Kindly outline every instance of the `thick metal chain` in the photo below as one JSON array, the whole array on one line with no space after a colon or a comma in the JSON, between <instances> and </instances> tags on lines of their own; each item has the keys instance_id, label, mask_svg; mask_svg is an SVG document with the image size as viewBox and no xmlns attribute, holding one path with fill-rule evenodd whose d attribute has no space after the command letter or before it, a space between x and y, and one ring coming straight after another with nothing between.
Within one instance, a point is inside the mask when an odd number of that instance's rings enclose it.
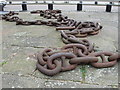
<instances>
[{"instance_id":1,"label":"thick metal chain","mask_svg":"<svg viewBox=\"0 0 120 90\"><path fill-rule=\"evenodd\" d=\"M41 16L48 19L56 19L56 21L50 21L52 20L48 21L39 20L31 21L25 21L16 16L12 16L19 13L9 12L9 13L2 16L2 19L10 22L16 22L16 25L40 25L55 26L56 28L56 30L73 30L71 31L64 32L69 35L73 35L77 37L85 37L89 35L95 35L99 33L99 32L102 28L102 27L99 23L89 22L78 22L72 19L70 19L66 16L61 15L61 10L36 10L38 11L34 11L30 12L33 14L34 13L39 13L40 15Z\"/></svg>"},{"instance_id":2,"label":"thick metal chain","mask_svg":"<svg viewBox=\"0 0 120 90\"><path fill-rule=\"evenodd\" d=\"M85 39L80 40L76 37L85 37L89 35L94 35L98 34L102 27L99 23L89 22L78 22L72 19L70 19L66 16L64 16L61 14L61 10L36 10L38 11L34 11L30 12L33 14L37 14L36 13L45 18L50 19L55 19L58 21L45 21L41 20L31 21L24 21L18 17L13 15L17 14L19 13L9 12L9 13L2 16L2 19L11 22L16 22L16 25L40 25L55 26L56 28L56 30L60 30L61 36L62 41L68 45L63 46L59 51L54 51L51 49L45 49L41 52L37 53L35 58L37 59L36 69L40 71L42 73L46 75L52 76L57 74L61 72L67 71L75 69L78 65L85 64L90 65L96 68L105 68L114 66L120 58L120 53L104 52L95 52L94 47L94 46L89 40ZM101 61L100 59L101 57Z\"/></svg>"},{"instance_id":3,"label":"thick metal chain","mask_svg":"<svg viewBox=\"0 0 120 90\"><path fill-rule=\"evenodd\" d=\"M37 66L36 66L38 70L47 75L52 76L57 74L61 72L67 71L75 69L78 65L85 64L90 65L96 68L104 68L111 67L115 65L116 65L117 61L119 61L120 57L120 54L116 53L108 52L95 52L87 53L89 52L86 46L81 44L68 44L64 46L57 52L53 52L51 49L47 49L43 50L43 52L37 54L37 58L38 62L37 61ZM102 62L100 62L99 56L102 60Z\"/></svg>"}]
</instances>

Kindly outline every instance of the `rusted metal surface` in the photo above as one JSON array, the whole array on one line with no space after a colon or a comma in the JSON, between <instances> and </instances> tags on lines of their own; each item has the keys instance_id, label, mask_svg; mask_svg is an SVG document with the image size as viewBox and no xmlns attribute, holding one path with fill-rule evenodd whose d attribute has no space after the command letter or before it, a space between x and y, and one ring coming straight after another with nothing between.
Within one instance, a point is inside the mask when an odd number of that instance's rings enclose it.
<instances>
[{"instance_id":1,"label":"rusted metal surface","mask_svg":"<svg viewBox=\"0 0 120 90\"><path fill-rule=\"evenodd\" d=\"M91 65L97 68L104 68L111 67L115 65L116 65L117 61L117 60L120 56L118 58L115 53L114 55L116 56L111 62L110 58L109 61L104 57L107 56L112 56L114 54L110 52L94 52L96 53L92 53L92 57L93 56L97 57L100 56L102 60L102 62L100 63L95 62L97 63L91 63Z\"/></svg>"},{"instance_id":2,"label":"rusted metal surface","mask_svg":"<svg viewBox=\"0 0 120 90\"><path fill-rule=\"evenodd\" d=\"M60 52L57 52L53 53L53 50L49 49L47 49L43 50L43 52L36 54L37 60L38 61L36 66L38 70L42 72L44 74L51 76L55 75L61 72L67 71L75 69L78 65L85 64L90 65L96 68L106 68L114 66L117 62L119 58L120 60L120 54L116 53L108 52L94 52L94 51L90 53L86 46L81 44L68 44L64 46L58 51ZM102 61L103 62L97 62L101 59L98 58L101 57ZM54 54L49 54L51 52ZM106 56L109 56L107 59ZM63 51L67 50L66 51L66 52ZM57 64L58 62L59 64L59 65Z\"/></svg>"}]
</instances>

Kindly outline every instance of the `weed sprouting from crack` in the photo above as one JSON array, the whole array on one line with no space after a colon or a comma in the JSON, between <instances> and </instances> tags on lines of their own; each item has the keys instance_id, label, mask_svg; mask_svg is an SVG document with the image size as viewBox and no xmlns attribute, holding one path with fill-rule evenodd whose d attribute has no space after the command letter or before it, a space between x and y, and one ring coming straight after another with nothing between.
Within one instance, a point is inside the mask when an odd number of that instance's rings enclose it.
<instances>
[{"instance_id":1,"label":"weed sprouting from crack","mask_svg":"<svg viewBox=\"0 0 120 90\"><path fill-rule=\"evenodd\" d=\"M80 70L82 74L82 78L83 84L85 81L86 74L87 70L86 72L86 68L83 64L80 69Z\"/></svg>"},{"instance_id":2,"label":"weed sprouting from crack","mask_svg":"<svg viewBox=\"0 0 120 90\"><path fill-rule=\"evenodd\" d=\"M2 66L8 63L6 62L8 61L4 61L0 63L0 66Z\"/></svg>"}]
</instances>

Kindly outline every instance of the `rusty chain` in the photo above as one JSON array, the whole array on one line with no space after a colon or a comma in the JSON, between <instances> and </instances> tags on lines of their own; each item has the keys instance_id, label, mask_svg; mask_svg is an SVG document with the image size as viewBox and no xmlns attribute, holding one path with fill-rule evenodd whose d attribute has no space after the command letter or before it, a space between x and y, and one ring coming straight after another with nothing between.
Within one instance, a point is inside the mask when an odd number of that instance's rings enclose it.
<instances>
[{"instance_id":1,"label":"rusty chain","mask_svg":"<svg viewBox=\"0 0 120 90\"><path fill-rule=\"evenodd\" d=\"M85 39L80 40L76 37L85 37L89 35L95 35L99 33L102 28L102 27L99 23L91 22L78 22L72 19L70 19L66 16L64 16L61 14L61 10L35 10L37 11L32 11L31 14L40 14L40 16L41 16L48 19L56 19L56 21L45 21L41 20L31 21L25 21L16 16L12 16L18 14L18 13L13 12L9 12L9 13L2 16L2 19L11 22L16 22L16 25L40 25L55 26L56 28L56 30L60 30L62 40L66 45L59 49L59 51L54 51L51 49L45 49L41 52L39 52L36 54L35 55L36 60L37 58L36 70L38 70L42 73L46 75L51 76L58 74L58 73L67 71L75 69L78 65L85 64L90 65L96 68L105 68L114 66L120 58L120 53L104 52L95 52L94 47L94 46L89 40Z\"/></svg>"},{"instance_id":2,"label":"rusty chain","mask_svg":"<svg viewBox=\"0 0 120 90\"><path fill-rule=\"evenodd\" d=\"M99 32L102 28L102 27L99 23L89 22L78 22L72 19L70 19L66 16L64 16L61 14L61 10L38 10L30 12L33 14L35 13L39 13L40 15L41 16L48 19L56 19L56 21L49 20L49 21L38 20L32 21L25 21L16 16L12 16L19 13L10 12L7 14L3 15L2 19L10 22L16 22L16 25L26 25L24 26L33 25L40 25L55 26L56 28L56 30L70 30L65 32L65 33L69 35L73 35L77 37L85 37L89 35L95 35L99 33Z\"/></svg>"},{"instance_id":3,"label":"rusty chain","mask_svg":"<svg viewBox=\"0 0 120 90\"><path fill-rule=\"evenodd\" d=\"M64 46L58 51L56 52L52 51L54 50L49 49L45 49L41 52L40 52L37 54L36 55L37 62L36 69L43 73L43 74L51 76L55 75L61 72L67 71L75 69L78 65L85 64L90 65L96 68L104 68L111 67L115 65L116 65L117 61L119 61L120 57L120 54L119 53L105 52L91 52L90 54L86 46L82 44L68 44Z\"/></svg>"}]
</instances>

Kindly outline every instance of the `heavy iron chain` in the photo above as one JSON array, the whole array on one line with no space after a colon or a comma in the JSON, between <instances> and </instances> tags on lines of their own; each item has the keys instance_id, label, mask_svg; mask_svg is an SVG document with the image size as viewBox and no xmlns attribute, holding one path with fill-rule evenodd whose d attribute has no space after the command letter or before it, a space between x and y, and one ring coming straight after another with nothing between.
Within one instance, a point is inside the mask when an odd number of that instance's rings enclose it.
<instances>
[{"instance_id":1,"label":"heavy iron chain","mask_svg":"<svg viewBox=\"0 0 120 90\"><path fill-rule=\"evenodd\" d=\"M78 65L85 64L90 65L96 68L105 68L114 66L120 58L120 53L105 52L103 51L99 52L95 52L93 44L88 40L86 39L78 40L77 37L85 37L89 35L94 35L98 34L102 27L99 23L91 22L78 22L72 19L70 19L66 16L64 16L61 14L61 10L39 10L35 11L32 11L31 14L36 14L36 13L45 18L50 19L55 19L58 21L45 21L41 20L31 21L24 21L18 17L12 15L19 14L14 12L9 12L9 13L2 16L2 19L11 22L16 22L16 25L40 25L55 26L56 28L56 30L60 30L61 36L62 41L68 45L63 46L59 51L53 51L53 50L48 48L43 50L43 51L36 54L35 57L37 59L36 70L38 70L44 74L47 75L52 76L58 74L58 73L67 71L75 69ZM101 59L101 60L99 59L100 57ZM65 31L66 30L68 31Z\"/></svg>"},{"instance_id":2,"label":"heavy iron chain","mask_svg":"<svg viewBox=\"0 0 120 90\"><path fill-rule=\"evenodd\" d=\"M72 19L70 19L66 16L64 16L61 14L61 10L36 10L38 11L34 11L30 12L33 14L34 13L39 13L40 15L41 16L48 19L56 19L56 21L49 20L49 21L38 20L32 21L25 21L16 16L12 16L19 13L9 12L9 13L2 16L2 19L10 22L16 22L16 25L40 25L55 26L56 28L56 30L71 30L66 32L65 33L69 35L73 35L77 37L85 37L89 35L95 35L99 33L99 32L102 28L102 27L99 23L89 22L78 22Z\"/></svg>"},{"instance_id":3,"label":"heavy iron chain","mask_svg":"<svg viewBox=\"0 0 120 90\"><path fill-rule=\"evenodd\" d=\"M49 49L45 49L41 52L39 52L36 56L37 61L36 68L38 70L46 75L52 76L58 74L58 73L67 71L75 69L77 66L82 64L86 65L90 65L96 68L104 68L111 67L115 65L116 65L117 61L119 61L120 57L120 54L118 53L104 52L100 51L102 52L91 52L90 54L86 46L82 44L68 44L64 46L58 51L56 52L52 51L54 50ZM99 58L99 56L102 60L101 63Z\"/></svg>"}]
</instances>

